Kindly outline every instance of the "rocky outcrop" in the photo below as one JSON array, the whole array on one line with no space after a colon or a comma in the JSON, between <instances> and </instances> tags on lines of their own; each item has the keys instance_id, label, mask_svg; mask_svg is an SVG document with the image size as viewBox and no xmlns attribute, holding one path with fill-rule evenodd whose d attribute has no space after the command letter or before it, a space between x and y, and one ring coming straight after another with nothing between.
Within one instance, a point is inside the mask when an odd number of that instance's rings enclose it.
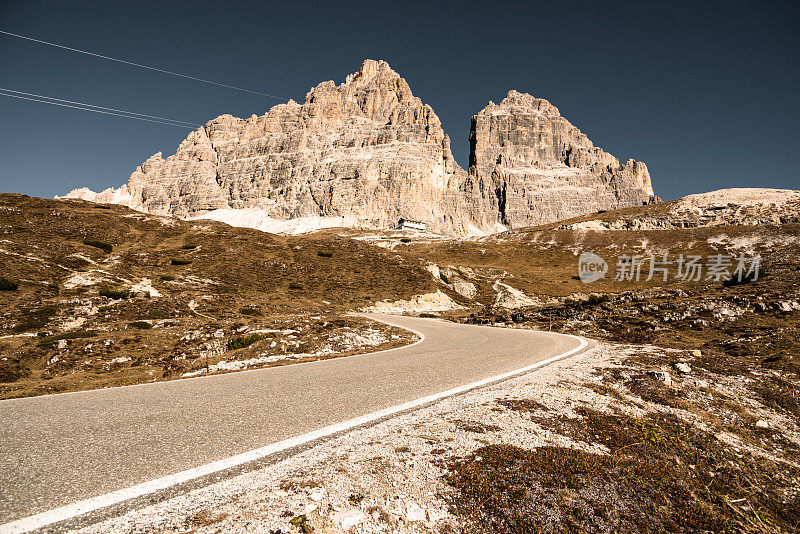
<instances>
[{"instance_id":1,"label":"rocky outcrop","mask_svg":"<svg viewBox=\"0 0 800 534\"><path fill-rule=\"evenodd\" d=\"M655 207L648 207L645 213L619 213L606 215L601 218L593 218L565 224L558 228L565 230L665 230L725 226L758 226L800 223L800 190L793 190L758 188L732 188L687 196Z\"/></svg>"},{"instance_id":2,"label":"rocky outcrop","mask_svg":"<svg viewBox=\"0 0 800 534\"><path fill-rule=\"evenodd\" d=\"M470 138L471 147L469 172L474 193L497 214L501 223L509 227L531 226L560 220L601 210L641 205L658 201L654 195L648 170L644 163L630 160L622 164L612 155L595 146L583 133L561 116L557 108L545 100L512 90L499 105L492 102L472 119Z\"/></svg>"},{"instance_id":3,"label":"rocky outcrop","mask_svg":"<svg viewBox=\"0 0 800 534\"><path fill-rule=\"evenodd\" d=\"M121 204L150 213L185 218L210 217L237 225L260 218L267 229L279 226L275 221L304 219L303 227L327 226L331 220L377 228L394 227L400 217L425 221L431 231L463 236L501 231L507 226L532 225L602 209L642 204L654 198L646 165L631 161L622 166L614 157L597 148L546 101L512 91L500 105L491 104L473 119L471 166L469 174L458 166L451 153L450 140L433 110L415 97L406 81L382 61L365 60L359 71L337 86L332 80L311 88L302 104L291 101L271 108L265 115L241 119L224 114L191 133L172 156L153 155L135 170L126 185L97 194L85 189L75 190L67 196ZM316 225L314 218L326 218Z\"/></svg>"}]
</instances>

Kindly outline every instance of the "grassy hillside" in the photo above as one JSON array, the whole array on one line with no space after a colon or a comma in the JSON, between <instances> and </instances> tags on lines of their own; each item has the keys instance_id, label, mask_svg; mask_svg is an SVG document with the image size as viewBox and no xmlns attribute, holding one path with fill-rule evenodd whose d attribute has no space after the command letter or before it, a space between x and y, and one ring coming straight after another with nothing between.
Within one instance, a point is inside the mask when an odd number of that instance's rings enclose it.
<instances>
[{"instance_id":1,"label":"grassy hillside","mask_svg":"<svg viewBox=\"0 0 800 534\"><path fill-rule=\"evenodd\" d=\"M254 330L267 331L254 347L262 347L261 356L313 353L330 333L345 327L359 332L383 328L340 316L381 298L400 299L431 290L435 285L429 273L395 253L337 236L283 237L208 221L189 222L142 214L123 207L99 205L81 201L56 201L6 194L0 196L0 276L6 289L0 290L0 398L172 378L220 361L228 340ZM340 346L335 353L348 353L348 346ZM369 348L385 348L389 344L379 343Z\"/></svg>"}]
</instances>

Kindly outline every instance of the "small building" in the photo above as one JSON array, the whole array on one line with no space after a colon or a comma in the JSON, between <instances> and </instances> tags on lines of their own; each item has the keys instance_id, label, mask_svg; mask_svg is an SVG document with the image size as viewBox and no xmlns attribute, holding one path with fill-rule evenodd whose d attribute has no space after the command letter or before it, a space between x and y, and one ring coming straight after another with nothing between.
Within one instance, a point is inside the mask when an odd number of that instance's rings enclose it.
<instances>
[{"instance_id":1,"label":"small building","mask_svg":"<svg viewBox=\"0 0 800 534\"><path fill-rule=\"evenodd\" d=\"M411 230L425 232L426 230L426 223L421 221L403 218L400 218L398 224L399 229Z\"/></svg>"}]
</instances>

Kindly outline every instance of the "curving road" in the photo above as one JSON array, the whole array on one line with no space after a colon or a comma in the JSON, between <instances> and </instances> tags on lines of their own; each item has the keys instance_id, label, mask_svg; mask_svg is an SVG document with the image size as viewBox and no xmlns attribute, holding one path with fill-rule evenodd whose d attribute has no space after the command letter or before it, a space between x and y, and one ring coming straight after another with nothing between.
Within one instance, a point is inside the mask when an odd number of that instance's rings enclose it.
<instances>
[{"instance_id":1,"label":"curving road","mask_svg":"<svg viewBox=\"0 0 800 534\"><path fill-rule=\"evenodd\" d=\"M334 424L477 381L489 379L584 347L585 342L573 337L549 333L455 324L437 320L367 314L368 317L422 333L425 339L413 345L384 352L237 373L84 392L0 401L0 532L13 530L8 522L226 458Z\"/></svg>"}]
</instances>

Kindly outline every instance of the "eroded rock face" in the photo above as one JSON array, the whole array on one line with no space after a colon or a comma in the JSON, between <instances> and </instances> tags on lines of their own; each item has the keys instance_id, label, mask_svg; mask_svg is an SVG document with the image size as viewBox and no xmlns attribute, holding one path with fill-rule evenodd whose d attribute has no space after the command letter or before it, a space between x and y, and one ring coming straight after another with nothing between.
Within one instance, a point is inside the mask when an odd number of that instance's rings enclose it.
<instances>
[{"instance_id":1,"label":"eroded rock face","mask_svg":"<svg viewBox=\"0 0 800 534\"><path fill-rule=\"evenodd\" d=\"M561 116L557 108L545 100L512 90L500 104L491 103L472 119L470 162L470 176L473 189L483 202L497 212L500 222L509 227L533 226L602 210L640 205L658 201L654 195L648 170L644 163L631 160L621 165L617 158L597 147L577 128Z\"/></svg>"},{"instance_id":2,"label":"eroded rock face","mask_svg":"<svg viewBox=\"0 0 800 534\"><path fill-rule=\"evenodd\" d=\"M292 101L271 108L265 115L241 119L224 114L191 133L170 158L155 154L135 170L126 185L97 194L82 188L67 195L102 202L117 202L149 213L187 218L215 214L228 217L231 210L256 209L263 217L284 220L305 217L337 217L375 228L394 227L401 217L425 221L431 231L457 235L488 233L505 229L502 225L520 226L549 222L574 215L651 201L653 192L645 164L631 161L622 166L614 157L597 148L546 101L512 91L500 105L491 104L473 119L471 166L469 174L459 167L451 154L450 141L433 110L412 94L408 84L383 61L366 60L359 71L338 85L328 80L309 90L303 105ZM232 217L231 224L237 224L241 218Z\"/></svg>"},{"instance_id":3,"label":"eroded rock face","mask_svg":"<svg viewBox=\"0 0 800 534\"><path fill-rule=\"evenodd\" d=\"M151 213L190 218L219 208L261 208L267 216L282 219L312 216L356 216L368 226L383 227L396 225L400 216L429 222L435 231L460 232L465 218L458 210L458 184L465 174L452 157L449 142L434 111L413 95L407 83L383 61L366 60L358 72L347 77L345 83L323 82L309 91L303 104L292 101L272 108L264 115L241 119L226 114L190 134L174 155L164 159L157 153L136 169L123 189L103 191L97 200L112 201L112 197L123 198L129 206ZM88 197L76 190L72 196Z\"/></svg>"}]
</instances>

